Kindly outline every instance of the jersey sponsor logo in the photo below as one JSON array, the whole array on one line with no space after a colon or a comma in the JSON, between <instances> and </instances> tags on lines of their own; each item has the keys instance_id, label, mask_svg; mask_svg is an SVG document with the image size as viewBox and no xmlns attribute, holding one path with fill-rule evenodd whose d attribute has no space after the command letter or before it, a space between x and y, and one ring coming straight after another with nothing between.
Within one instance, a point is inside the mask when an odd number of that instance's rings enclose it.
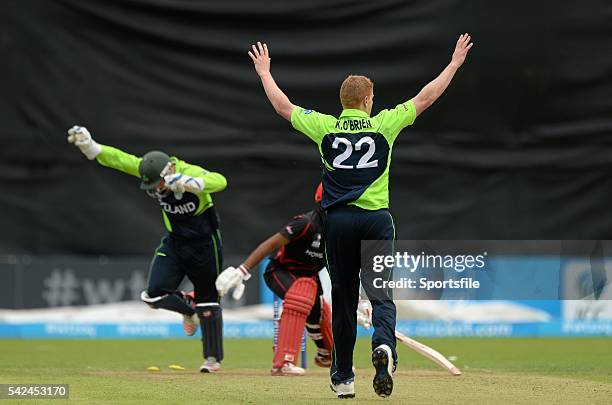
<instances>
[{"instance_id":1,"label":"jersey sponsor logo","mask_svg":"<svg viewBox=\"0 0 612 405\"><path fill-rule=\"evenodd\" d=\"M315 239L312 243L311 246L313 248L318 249L320 248L321 240L321 236L320 234L316 234Z\"/></svg>"},{"instance_id":2,"label":"jersey sponsor logo","mask_svg":"<svg viewBox=\"0 0 612 405\"><path fill-rule=\"evenodd\" d=\"M339 130L345 130L343 131L349 130L353 131L357 130L368 129L373 128L371 121L368 119L363 118L359 120L337 120L335 128Z\"/></svg>"},{"instance_id":3,"label":"jersey sponsor logo","mask_svg":"<svg viewBox=\"0 0 612 405\"><path fill-rule=\"evenodd\" d=\"M314 111L310 109L304 109L302 112L307 115L312 113Z\"/></svg>"},{"instance_id":4,"label":"jersey sponsor logo","mask_svg":"<svg viewBox=\"0 0 612 405\"><path fill-rule=\"evenodd\" d=\"M287 232L289 235L293 235L293 228L290 226L286 226L286 228L285 228Z\"/></svg>"},{"instance_id":5,"label":"jersey sponsor logo","mask_svg":"<svg viewBox=\"0 0 612 405\"><path fill-rule=\"evenodd\" d=\"M170 214L187 214L195 212L197 208L195 202L188 202L183 204L177 205L171 205L167 203L160 201L161 206L164 211Z\"/></svg>"},{"instance_id":6,"label":"jersey sponsor logo","mask_svg":"<svg viewBox=\"0 0 612 405\"><path fill-rule=\"evenodd\" d=\"M308 249L305 252L305 254L311 257L319 259L323 259L323 253L321 252L315 252Z\"/></svg>"}]
</instances>

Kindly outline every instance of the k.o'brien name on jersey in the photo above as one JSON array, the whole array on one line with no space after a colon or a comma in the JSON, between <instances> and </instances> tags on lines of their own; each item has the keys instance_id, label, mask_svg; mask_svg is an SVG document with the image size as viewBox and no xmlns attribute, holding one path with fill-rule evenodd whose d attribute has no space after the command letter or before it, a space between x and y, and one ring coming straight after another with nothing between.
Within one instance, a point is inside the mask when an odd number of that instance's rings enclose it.
<instances>
[{"instance_id":1,"label":"k.o'brien name on jersey","mask_svg":"<svg viewBox=\"0 0 612 405\"><path fill-rule=\"evenodd\" d=\"M361 119L337 120L335 127L338 130L342 130L346 131L349 130L353 131L365 129L373 128L371 121L368 119L363 118Z\"/></svg>"}]
</instances>

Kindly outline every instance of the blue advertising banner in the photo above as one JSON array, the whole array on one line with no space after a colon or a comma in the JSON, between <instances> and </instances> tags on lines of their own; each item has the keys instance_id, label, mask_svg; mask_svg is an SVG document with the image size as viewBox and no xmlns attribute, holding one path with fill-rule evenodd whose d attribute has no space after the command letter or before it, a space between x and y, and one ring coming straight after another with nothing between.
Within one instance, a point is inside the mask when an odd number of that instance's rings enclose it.
<instances>
[{"instance_id":1,"label":"blue advertising banner","mask_svg":"<svg viewBox=\"0 0 612 405\"><path fill-rule=\"evenodd\" d=\"M506 323L502 322L486 323L445 322L433 321L398 321L396 329L407 336L418 337L551 337L612 336L612 320L590 320L568 321L556 319L549 322L521 323ZM180 323L142 323L138 324L96 323L0 323L0 338L5 339L158 339L198 339L198 335L186 337ZM224 324L224 334L226 338L273 338L273 321L238 322L231 321ZM373 331L358 327L358 336L368 336Z\"/></svg>"}]
</instances>

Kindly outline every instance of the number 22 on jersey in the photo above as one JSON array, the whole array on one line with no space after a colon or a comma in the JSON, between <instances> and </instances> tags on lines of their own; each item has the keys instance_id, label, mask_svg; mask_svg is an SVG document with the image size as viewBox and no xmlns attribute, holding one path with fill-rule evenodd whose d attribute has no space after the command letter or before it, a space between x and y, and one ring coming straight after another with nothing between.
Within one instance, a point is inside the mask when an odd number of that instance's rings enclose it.
<instances>
[{"instance_id":1,"label":"number 22 on jersey","mask_svg":"<svg viewBox=\"0 0 612 405\"><path fill-rule=\"evenodd\" d=\"M378 167L378 159L372 159L376 151L376 142L369 136L362 137L354 144L348 139L343 137L337 136L332 143L332 149L341 149L341 145L343 145L345 150L333 160L332 167L339 169L355 169L373 168ZM351 157L354 152L362 155L356 165L343 164Z\"/></svg>"}]
</instances>

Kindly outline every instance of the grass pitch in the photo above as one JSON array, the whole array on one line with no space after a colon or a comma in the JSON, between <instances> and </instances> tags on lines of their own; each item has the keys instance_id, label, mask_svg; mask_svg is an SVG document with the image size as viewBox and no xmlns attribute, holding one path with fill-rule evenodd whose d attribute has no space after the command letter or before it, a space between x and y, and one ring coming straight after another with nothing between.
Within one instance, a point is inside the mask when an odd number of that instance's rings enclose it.
<instances>
[{"instance_id":1,"label":"grass pitch","mask_svg":"<svg viewBox=\"0 0 612 405\"><path fill-rule=\"evenodd\" d=\"M339 402L328 388L328 371L314 366L310 357L307 377L269 377L272 353L270 340L231 340L226 340L226 359L219 374L201 374L198 370L201 363L200 346L198 340L39 340L0 340L0 383L29 383L70 384L70 401L91 404L127 403L136 404L150 403L257 404L311 404ZM370 363L370 348L368 339L358 339L355 355L355 365L357 369L356 396L353 403L424 404L566 404L610 404L612 400L612 338L511 339L458 339L423 339L423 343L430 345L446 355L458 357L455 364L463 370L463 376L454 377L407 348L399 345L400 360L393 395L386 399L375 396L371 384L373 369ZM185 367L186 371L173 371L168 368L172 363ZM159 366L161 371L152 373L145 369L150 366ZM311 358L315 348L311 345L309 351ZM22 400L26 404L35 403L30 400Z\"/></svg>"}]
</instances>

